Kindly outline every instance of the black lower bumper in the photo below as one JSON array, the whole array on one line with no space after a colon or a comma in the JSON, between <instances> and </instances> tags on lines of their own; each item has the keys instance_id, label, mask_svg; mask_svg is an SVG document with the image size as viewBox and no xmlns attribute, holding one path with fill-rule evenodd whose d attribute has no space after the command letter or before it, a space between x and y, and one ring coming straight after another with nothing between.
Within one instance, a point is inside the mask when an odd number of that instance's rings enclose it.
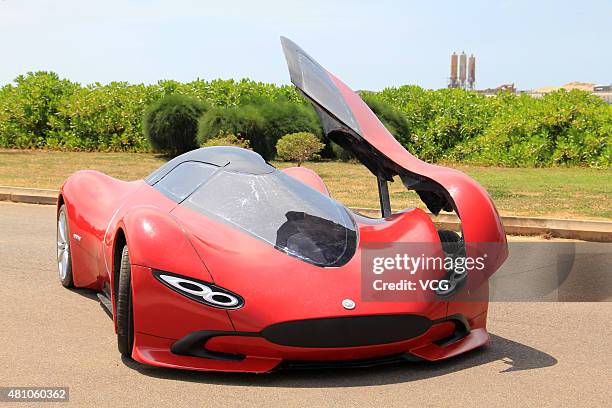
<instances>
[{"instance_id":1,"label":"black lower bumper","mask_svg":"<svg viewBox=\"0 0 612 408\"><path fill-rule=\"evenodd\" d=\"M463 315L455 315L434 321L420 315L403 314L401 315L380 315L300 320L281 323L269 326L260 332L214 331L207 330L190 333L173 344L171 350L174 354L227 361L243 361L245 355L219 352L206 349L206 343L212 338L220 336L238 336L261 337L272 343L286 346L306 348L346 348L388 344L412 339L424 333L435 324L450 321L455 322L455 331L449 336L435 342L442 347L455 342L470 334L469 324ZM414 361L420 359L406 352L398 355L362 360L338 361L284 361L282 365L289 368L318 368L334 366L359 367L393 363L401 361Z\"/></svg>"}]
</instances>

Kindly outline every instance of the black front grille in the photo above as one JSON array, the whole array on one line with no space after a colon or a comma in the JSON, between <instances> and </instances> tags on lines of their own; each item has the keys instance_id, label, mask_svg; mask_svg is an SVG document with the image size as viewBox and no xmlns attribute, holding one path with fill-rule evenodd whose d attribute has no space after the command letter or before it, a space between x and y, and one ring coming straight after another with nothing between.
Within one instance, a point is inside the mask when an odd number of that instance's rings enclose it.
<instances>
[{"instance_id":1,"label":"black front grille","mask_svg":"<svg viewBox=\"0 0 612 408\"><path fill-rule=\"evenodd\" d=\"M262 337L273 343L288 346L312 348L330 348L353 347L392 343L407 340L421 335L431 327L432 322L424 316L404 314L402 315L385 315L346 317L315 319L292 321L272 325L264 329L261 333Z\"/></svg>"}]
</instances>

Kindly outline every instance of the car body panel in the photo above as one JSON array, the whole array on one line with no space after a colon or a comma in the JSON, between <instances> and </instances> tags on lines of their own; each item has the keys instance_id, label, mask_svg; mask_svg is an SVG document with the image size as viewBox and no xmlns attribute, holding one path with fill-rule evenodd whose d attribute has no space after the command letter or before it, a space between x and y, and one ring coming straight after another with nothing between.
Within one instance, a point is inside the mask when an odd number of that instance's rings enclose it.
<instances>
[{"instance_id":1,"label":"car body panel","mask_svg":"<svg viewBox=\"0 0 612 408\"><path fill-rule=\"evenodd\" d=\"M307 319L322 316L335 316L413 312L426 315L434 320L446 316L446 302L416 303L390 302L359 302L354 310L348 311L342 307L342 300L348 298L358 300L361 296L361 257L357 254L346 265L336 268L323 268L307 263L276 250L271 250L270 245L233 228L201 216L187 208L178 205L171 213L184 223L189 220L193 245L213 276L214 283L240 294L245 300L245 305L241 309L228 311L237 331L259 331L276 322ZM422 239L437 240L437 233L431 221L423 211L417 209L397 216L384 225L359 225L360 244L372 240L378 242L388 236L408 240ZM253 259L265 259L265 263L254 263ZM291 288L284 291L278 288ZM300 307L290 307L296 304Z\"/></svg>"},{"instance_id":2,"label":"car body panel","mask_svg":"<svg viewBox=\"0 0 612 408\"><path fill-rule=\"evenodd\" d=\"M290 167L280 170L283 172L298 180L325 195L330 196L330 193L325 184L318 174L316 174L313 170L303 167Z\"/></svg>"}]
</instances>

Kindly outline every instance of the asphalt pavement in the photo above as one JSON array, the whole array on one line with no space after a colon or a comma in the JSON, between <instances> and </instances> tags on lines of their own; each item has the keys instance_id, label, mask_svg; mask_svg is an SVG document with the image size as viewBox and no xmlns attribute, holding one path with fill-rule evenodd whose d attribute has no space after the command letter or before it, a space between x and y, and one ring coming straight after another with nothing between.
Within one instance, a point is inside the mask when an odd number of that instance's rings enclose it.
<instances>
[{"instance_id":1,"label":"asphalt pavement","mask_svg":"<svg viewBox=\"0 0 612 408\"><path fill-rule=\"evenodd\" d=\"M0 386L61 386L70 388L70 405L83 406L141 407L146 406L198 407L253 406L357 406L362 407L413 406L426 407L527 406L548 407L571 406L609 406L612 399L612 325L612 302L587 303L583 302L491 303L489 313L490 345L442 363L409 363L365 369L347 369L304 371L282 371L261 375L193 372L148 367L120 358L111 321L91 291L63 289L59 281L55 259L55 207L0 202L0 340ZM7 406L25 406L11 403L0 404Z\"/></svg>"}]
</instances>

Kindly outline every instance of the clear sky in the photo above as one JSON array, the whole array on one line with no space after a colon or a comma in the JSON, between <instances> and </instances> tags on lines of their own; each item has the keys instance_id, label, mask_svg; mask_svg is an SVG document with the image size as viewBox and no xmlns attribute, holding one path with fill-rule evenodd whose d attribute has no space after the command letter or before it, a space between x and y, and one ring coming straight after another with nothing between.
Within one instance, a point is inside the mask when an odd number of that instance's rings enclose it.
<instances>
[{"instance_id":1,"label":"clear sky","mask_svg":"<svg viewBox=\"0 0 612 408\"><path fill-rule=\"evenodd\" d=\"M356 89L378 90L388 86L415 84L430 88L445 87L451 51L474 53L477 59L477 88L484 88L513 82L520 90L575 81L612 84L612 0L591 1L537 0L421 1L275 0L217 1L161 0L0 0L0 85L10 82L19 74L36 70L52 70L65 77L82 83L120 81L153 83L160 79L180 80L247 77L265 82L288 83L289 79L279 41L279 35L285 35L297 43L329 70Z\"/></svg>"}]
</instances>

